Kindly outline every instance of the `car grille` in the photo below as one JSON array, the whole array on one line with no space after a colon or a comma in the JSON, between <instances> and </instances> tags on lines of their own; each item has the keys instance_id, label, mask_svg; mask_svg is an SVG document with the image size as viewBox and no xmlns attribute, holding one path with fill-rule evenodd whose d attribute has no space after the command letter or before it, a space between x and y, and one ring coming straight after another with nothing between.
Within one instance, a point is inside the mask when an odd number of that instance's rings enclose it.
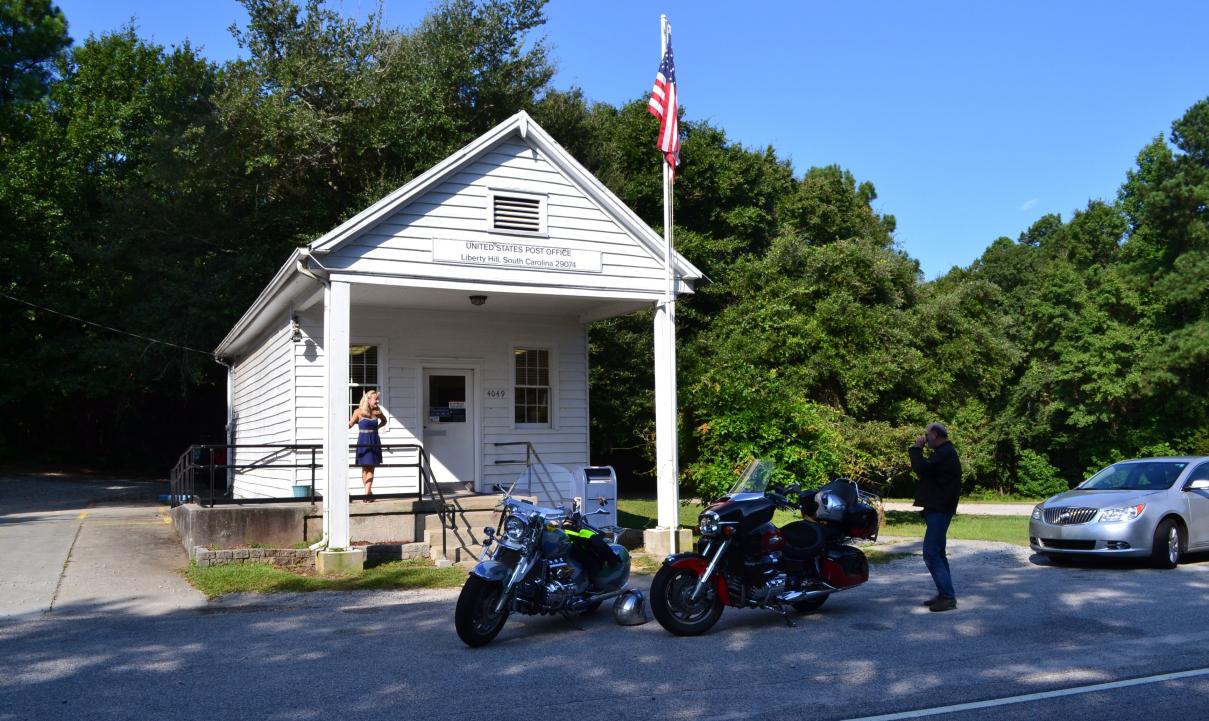
<instances>
[{"instance_id":1,"label":"car grille","mask_svg":"<svg viewBox=\"0 0 1209 721\"><path fill-rule=\"evenodd\" d=\"M1051 539L1041 538L1040 541L1043 547L1066 550L1094 550L1096 542L1093 540L1077 540Z\"/></svg>"},{"instance_id":2,"label":"car grille","mask_svg":"<svg viewBox=\"0 0 1209 721\"><path fill-rule=\"evenodd\" d=\"M1098 509L1092 508L1069 507L1043 508L1044 519L1046 523L1057 525L1073 525L1087 523L1096 515Z\"/></svg>"}]
</instances>

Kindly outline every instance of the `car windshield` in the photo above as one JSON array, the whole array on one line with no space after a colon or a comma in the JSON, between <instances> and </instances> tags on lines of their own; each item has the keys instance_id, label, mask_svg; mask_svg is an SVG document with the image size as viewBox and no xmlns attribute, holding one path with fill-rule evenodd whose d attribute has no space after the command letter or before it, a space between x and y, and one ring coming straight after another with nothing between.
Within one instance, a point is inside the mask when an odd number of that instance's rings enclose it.
<instances>
[{"instance_id":1,"label":"car windshield","mask_svg":"<svg viewBox=\"0 0 1209 721\"><path fill-rule=\"evenodd\" d=\"M1114 464L1105 468L1078 486L1079 490L1126 490L1131 491L1154 490L1162 490L1170 488L1188 463L1181 461L1146 461Z\"/></svg>"},{"instance_id":2,"label":"car windshield","mask_svg":"<svg viewBox=\"0 0 1209 721\"><path fill-rule=\"evenodd\" d=\"M728 495L732 497L739 494L763 494L772 478L774 466L772 462L764 460L753 459L744 470L736 483L732 488Z\"/></svg>"}]
</instances>

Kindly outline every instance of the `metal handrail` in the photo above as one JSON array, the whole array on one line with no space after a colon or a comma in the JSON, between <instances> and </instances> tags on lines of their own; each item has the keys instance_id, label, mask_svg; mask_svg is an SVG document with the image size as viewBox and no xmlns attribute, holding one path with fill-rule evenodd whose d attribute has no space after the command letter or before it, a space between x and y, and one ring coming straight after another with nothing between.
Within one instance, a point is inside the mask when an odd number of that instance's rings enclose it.
<instances>
[{"instance_id":1,"label":"metal handrail","mask_svg":"<svg viewBox=\"0 0 1209 721\"><path fill-rule=\"evenodd\" d=\"M553 500L557 499L557 504L564 507L569 501L550 476L545 463L541 458L533 444L528 441L515 441L513 442L498 442L493 445L497 447L502 447L523 445L526 449L525 465L528 472L525 476L529 479L536 477L543 493L546 498ZM495 460L496 465L511 464L518 464L522 461ZM527 490L532 493L532 482L530 481ZM536 458L536 465L532 460ZM538 470L534 471L535 466Z\"/></svg>"},{"instance_id":2,"label":"metal handrail","mask_svg":"<svg viewBox=\"0 0 1209 721\"><path fill-rule=\"evenodd\" d=\"M222 492L217 489L216 473L222 471L225 475L228 470L291 469L307 468L311 471L308 496L298 497L246 498L237 500L241 503L259 503L290 502L308 499L312 502L323 499L315 490L316 472L321 465L316 454L322 449L322 444L206 444L190 446L178 459L170 474L170 506L175 507L196 498L210 508L216 503L234 502L224 480ZM377 467L420 468L419 486L415 492L375 494L377 498L423 497L425 493L425 479L433 477L426 467L429 458L420 444L383 444L381 448L385 451L413 449L419 452L417 462L381 463ZM249 462L233 462L234 450L261 449L268 451L265 457ZM282 458L291 455L297 460L299 452L309 452L309 462L279 462ZM207 473L208 482L204 488L198 488L197 475L201 470ZM216 463L215 451L224 451L225 457ZM350 494L350 499L362 499L367 497L361 494ZM204 453L206 460L198 463L194 458ZM358 448L356 443L349 445L350 450ZM349 463L350 468L356 467L356 463Z\"/></svg>"},{"instance_id":3,"label":"metal handrail","mask_svg":"<svg viewBox=\"0 0 1209 721\"><path fill-rule=\"evenodd\" d=\"M217 503L235 502L224 479L223 499L219 500L216 483L216 471L222 471L225 476L228 470L310 468L309 494L304 497L279 497L238 499L238 503L277 503L307 500L312 504L323 497L315 491L316 472L320 465L317 461L317 452L323 449L321 444L209 444L190 446L178 459L170 474L170 506L174 508L196 498L204 507L212 507ZM414 463L376 463L375 467L414 467L419 469L419 483L415 497L422 498L426 496L436 504L438 517L443 530L456 528L453 511L444 495L431 470L431 462L426 449L421 444L381 444L384 451L413 449L418 451L418 461ZM266 449L273 452L268 455L274 462L233 463L234 451L241 449ZM309 451L309 463L277 463L274 459L290 454L296 458L299 451ZM197 489L196 472L203 469L208 473L208 485L204 497ZM376 498L391 498L410 497L411 493L374 494ZM215 451L221 449L225 452L224 462L215 464ZM441 535L443 557L448 557L447 541L444 531ZM193 462L199 452L205 452L207 460L204 464ZM350 494L350 499L367 498L361 494ZM350 450L356 450L358 443L349 445Z\"/></svg>"}]
</instances>

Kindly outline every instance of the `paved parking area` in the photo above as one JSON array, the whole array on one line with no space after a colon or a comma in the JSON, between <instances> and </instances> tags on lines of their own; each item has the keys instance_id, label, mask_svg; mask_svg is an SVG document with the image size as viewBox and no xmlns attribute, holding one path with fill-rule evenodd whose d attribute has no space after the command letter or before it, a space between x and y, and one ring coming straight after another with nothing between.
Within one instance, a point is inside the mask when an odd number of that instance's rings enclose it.
<instances>
[{"instance_id":1,"label":"paved parking area","mask_svg":"<svg viewBox=\"0 0 1209 721\"><path fill-rule=\"evenodd\" d=\"M1099 719L1198 718L1209 705L1209 631L1202 620L1209 609L1209 561L1197 559L1171 572L1135 565L1051 567L1033 558L1027 548L986 543L950 542L961 608L935 615L917 604L932 591L921 559L914 554L874 566L869 584L831 598L819 613L801 617L793 629L769 612L727 609L715 630L699 638L675 638L654 623L619 628L605 611L584 619L513 617L493 645L468 650L452 631L455 590L238 596L211 603L175 603L172 591L149 584L118 597L97 591L57 599L51 612L0 619L0 721L15 719L344 719L671 719L902 718L922 710L943 719L1060 718L1094 714ZM162 534L152 515L119 518L137 525L95 527L98 541L109 528L122 528L111 539ZM0 534L20 522L0 506ZM108 575L100 572L87 585L100 586ZM895 550L912 554L916 544L904 543ZM161 606L146 602L150 596L170 600Z\"/></svg>"},{"instance_id":2,"label":"paved parking area","mask_svg":"<svg viewBox=\"0 0 1209 721\"><path fill-rule=\"evenodd\" d=\"M49 614L64 614L79 609L150 614L203 606L205 597L186 583L178 572L188 561L166 510L156 499L167 486L157 482L81 476L27 475L0 478L0 576L0 618L34 618Z\"/></svg>"}]
</instances>

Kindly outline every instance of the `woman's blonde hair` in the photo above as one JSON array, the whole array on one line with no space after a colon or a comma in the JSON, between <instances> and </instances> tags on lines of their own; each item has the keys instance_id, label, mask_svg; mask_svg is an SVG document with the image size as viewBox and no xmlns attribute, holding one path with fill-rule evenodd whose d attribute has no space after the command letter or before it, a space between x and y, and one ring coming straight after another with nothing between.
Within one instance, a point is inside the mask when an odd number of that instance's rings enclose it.
<instances>
[{"instance_id":1,"label":"woman's blonde hair","mask_svg":"<svg viewBox=\"0 0 1209 721\"><path fill-rule=\"evenodd\" d=\"M372 410L370 406L370 396L376 396L380 397L380 392L376 390L368 390L364 392L358 407L362 417L368 418L372 417Z\"/></svg>"}]
</instances>

